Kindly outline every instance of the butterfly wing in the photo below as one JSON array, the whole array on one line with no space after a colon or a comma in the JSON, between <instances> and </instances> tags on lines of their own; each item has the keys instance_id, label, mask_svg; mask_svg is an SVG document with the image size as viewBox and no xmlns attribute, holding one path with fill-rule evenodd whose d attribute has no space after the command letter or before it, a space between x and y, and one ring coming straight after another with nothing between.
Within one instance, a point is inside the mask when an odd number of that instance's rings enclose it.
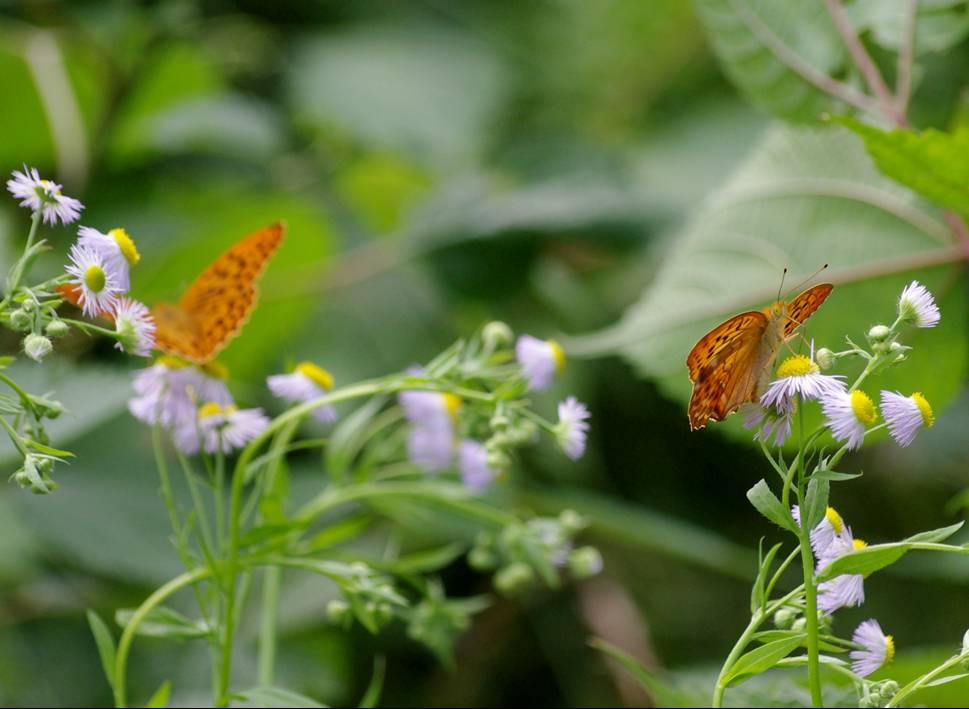
<instances>
[{"instance_id":1,"label":"butterfly wing","mask_svg":"<svg viewBox=\"0 0 969 709\"><path fill-rule=\"evenodd\" d=\"M284 232L283 224L274 224L247 236L217 258L190 286L177 304L163 303L152 309L156 324L156 341L158 349L198 364L208 363L232 340L248 319L255 305L258 293L256 284L282 240Z\"/></svg>"},{"instance_id":2,"label":"butterfly wing","mask_svg":"<svg viewBox=\"0 0 969 709\"><path fill-rule=\"evenodd\" d=\"M822 283L804 291L796 297L786 306L785 311L786 320L784 324L784 337L787 338L816 311L829 295L833 289L833 285L829 283Z\"/></svg>"},{"instance_id":3,"label":"butterfly wing","mask_svg":"<svg viewBox=\"0 0 969 709\"><path fill-rule=\"evenodd\" d=\"M710 418L721 421L743 403L754 398L756 385L759 375L758 364L762 341L769 321L767 316L759 311L751 311L732 317L702 337L688 355L687 364L694 386L689 405L689 416L691 429L703 428Z\"/></svg>"}]
</instances>

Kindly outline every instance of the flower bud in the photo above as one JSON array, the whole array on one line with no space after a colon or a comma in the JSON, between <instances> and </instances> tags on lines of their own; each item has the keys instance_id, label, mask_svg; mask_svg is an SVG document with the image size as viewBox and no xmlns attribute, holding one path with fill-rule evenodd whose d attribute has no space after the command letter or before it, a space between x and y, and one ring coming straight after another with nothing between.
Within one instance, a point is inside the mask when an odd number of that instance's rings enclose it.
<instances>
[{"instance_id":1,"label":"flower bud","mask_svg":"<svg viewBox=\"0 0 969 709\"><path fill-rule=\"evenodd\" d=\"M63 321L59 319L55 319L48 323L45 329L46 334L50 337L56 338L64 336L69 333L70 327Z\"/></svg>"},{"instance_id":2,"label":"flower bud","mask_svg":"<svg viewBox=\"0 0 969 709\"><path fill-rule=\"evenodd\" d=\"M799 614L795 610L786 607L782 607L773 615L773 622L776 627L783 630L791 629Z\"/></svg>"},{"instance_id":3,"label":"flower bud","mask_svg":"<svg viewBox=\"0 0 969 709\"><path fill-rule=\"evenodd\" d=\"M602 571L603 567L603 560L601 554L596 548L589 546L585 546L574 550L568 555L568 563L570 571L576 578L581 579L589 578L596 575Z\"/></svg>"},{"instance_id":4,"label":"flower bud","mask_svg":"<svg viewBox=\"0 0 969 709\"><path fill-rule=\"evenodd\" d=\"M329 619L334 623L341 624L345 622L351 617L349 604L343 600L339 599L331 599L326 606L326 612Z\"/></svg>"},{"instance_id":5,"label":"flower bud","mask_svg":"<svg viewBox=\"0 0 969 709\"><path fill-rule=\"evenodd\" d=\"M515 562L505 567L497 572L494 577L494 583L497 589L502 593L509 595L516 593L525 589L533 584L535 578L535 574L532 568L526 564L521 562Z\"/></svg>"},{"instance_id":6,"label":"flower bud","mask_svg":"<svg viewBox=\"0 0 969 709\"><path fill-rule=\"evenodd\" d=\"M494 569L497 565L498 560L495 554L491 550L481 547L475 547L468 553L468 562L471 567L478 571L484 571Z\"/></svg>"},{"instance_id":7,"label":"flower bud","mask_svg":"<svg viewBox=\"0 0 969 709\"><path fill-rule=\"evenodd\" d=\"M493 321L484 326L482 333L482 337L486 347L489 351L493 351L501 347L507 346L511 344L514 338L514 334L510 327L505 323L500 321Z\"/></svg>"},{"instance_id":8,"label":"flower bud","mask_svg":"<svg viewBox=\"0 0 969 709\"><path fill-rule=\"evenodd\" d=\"M511 463L509 456L501 450L492 450L487 453L486 461L489 468L500 471L509 467Z\"/></svg>"},{"instance_id":9,"label":"flower bud","mask_svg":"<svg viewBox=\"0 0 969 709\"><path fill-rule=\"evenodd\" d=\"M803 632L806 627L806 619L803 617L797 617L791 625L791 629L798 632Z\"/></svg>"},{"instance_id":10,"label":"flower bud","mask_svg":"<svg viewBox=\"0 0 969 709\"><path fill-rule=\"evenodd\" d=\"M17 309L10 314L10 328L16 331L26 331L30 330L33 324L33 317L29 313L22 309Z\"/></svg>"},{"instance_id":11,"label":"flower bud","mask_svg":"<svg viewBox=\"0 0 969 709\"><path fill-rule=\"evenodd\" d=\"M566 535L570 536L584 529L587 525L586 521L580 514L573 510L569 509L565 509L558 515L558 521Z\"/></svg>"},{"instance_id":12,"label":"flower bud","mask_svg":"<svg viewBox=\"0 0 969 709\"><path fill-rule=\"evenodd\" d=\"M23 341L23 347L26 355L40 363L53 350L51 340L44 336L32 333L25 337Z\"/></svg>"},{"instance_id":13,"label":"flower bud","mask_svg":"<svg viewBox=\"0 0 969 709\"><path fill-rule=\"evenodd\" d=\"M815 354L815 361L820 369L824 371L830 370L836 363L836 357L833 351L827 348L819 348Z\"/></svg>"},{"instance_id":14,"label":"flower bud","mask_svg":"<svg viewBox=\"0 0 969 709\"><path fill-rule=\"evenodd\" d=\"M894 680L889 679L878 682L878 692L882 705L893 698L897 693L899 689L898 683Z\"/></svg>"},{"instance_id":15,"label":"flower bud","mask_svg":"<svg viewBox=\"0 0 969 709\"><path fill-rule=\"evenodd\" d=\"M871 327L867 335L870 342L874 343L883 342L892 334L890 328L882 324Z\"/></svg>"}]
</instances>

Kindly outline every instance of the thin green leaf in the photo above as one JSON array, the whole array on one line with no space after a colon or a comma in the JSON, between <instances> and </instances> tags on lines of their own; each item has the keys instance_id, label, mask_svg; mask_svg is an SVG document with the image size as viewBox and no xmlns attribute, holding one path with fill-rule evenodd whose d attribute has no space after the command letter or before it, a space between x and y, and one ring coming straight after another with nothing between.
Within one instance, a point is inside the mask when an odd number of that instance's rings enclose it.
<instances>
[{"instance_id":1,"label":"thin green leaf","mask_svg":"<svg viewBox=\"0 0 969 709\"><path fill-rule=\"evenodd\" d=\"M917 534L899 542L874 545L853 551L835 560L822 570L818 577L819 582L831 579L844 574L861 574L866 576L894 563L907 553L915 544L938 543L948 538L963 526L961 522L950 526ZM949 546L943 550L959 553L969 554L967 547Z\"/></svg>"},{"instance_id":2,"label":"thin green leaf","mask_svg":"<svg viewBox=\"0 0 969 709\"><path fill-rule=\"evenodd\" d=\"M803 637L799 634L791 637L779 639L768 643L746 653L739 658L724 679L725 683L729 686L734 686L742 683L774 666L780 660L788 655L802 643Z\"/></svg>"},{"instance_id":3,"label":"thin green leaf","mask_svg":"<svg viewBox=\"0 0 969 709\"><path fill-rule=\"evenodd\" d=\"M696 700L673 686L645 667L634 658L619 648L604 640L595 638L589 641L590 646L602 652L616 661L639 682L643 689L653 697L659 706L668 707L684 707L695 706Z\"/></svg>"},{"instance_id":4,"label":"thin green leaf","mask_svg":"<svg viewBox=\"0 0 969 709\"><path fill-rule=\"evenodd\" d=\"M824 518L828 502L830 486L828 480L816 476L812 476L807 489L804 514L804 522L809 529L813 529Z\"/></svg>"},{"instance_id":5,"label":"thin green leaf","mask_svg":"<svg viewBox=\"0 0 969 709\"><path fill-rule=\"evenodd\" d=\"M264 707L273 709L286 707L307 708L317 708L326 706L306 696L283 688L272 686L259 686L242 692L236 693L235 697L240 700L248 702L258 707Z\"/></svg>"},{"instance_id":6,"label":"thin green leaf","mask_svg":"<svg viewBox=\"0 0 969 709\"><path fill-rule=\"evenodd\" d=\"M797 533L797 527L790 513L773 493L766 482L762 479L747 492L747 498L760 513L770 521L784 529Z\"/></svg>"},{"instance_id":7,"label":"thin green leaf","mask_svg":"<svg viewBox=\"0 0 969 709\"><path fill-rule=\"evenodd\" d=\"M969 673L960 673L939 678L927 683L922 687L933 687L942 685L951 682L960 680L965 678L969 678Z\"/></svg>"},{"instance_id":8,"label":"thin green leaf","mask_svg":"<svg viewBox=\"0 0 969 709\"><path fill-rule=\"evenodd\" d=\"M152 609L137 628L137 634L142 636L177 639L181 640L205 637L210 633L204 622L190 619L176 611L165 606L159 606ZM127 627L134 613L133 609L121 609L116 612L116 622L123 627Z\"/></svg>"},{"instance_id":9,"label":"thin green leaf","mask_svg":"<svg viewBox=\"0 0 969 709\"><path fill-rule=\"evenodd\" d=\"M165 680L151 697L146 705L146 709L162 709L167 706L170 698L171 690L171 680Z\"/></svg>"},{"instance_id":10,"label":"thin green leaf","mask_svg":"<svg viewBox=\"0 0 969 709\"><path fill-rule=\"evenodd\" d=\"M772 547L761 561L759 568L757 577L752 587L751 596L751 612L755 611L763 606L765 601L765 585L767 576L770 572L774 558L782 546L779 542Z\"/></svg>"},{"instance_id":11,"label":"thin green leaf","mask_svg":"<svg viewBox=\"0 0 969 709\"><path fill-rule=\"evenodd\" d=\"M87 614L88 622L95 640L104 673L109 684L113 689L114 681L116 647L112 633L106 624L95 611L88 609Z\"/></svg>"}]
</instances>

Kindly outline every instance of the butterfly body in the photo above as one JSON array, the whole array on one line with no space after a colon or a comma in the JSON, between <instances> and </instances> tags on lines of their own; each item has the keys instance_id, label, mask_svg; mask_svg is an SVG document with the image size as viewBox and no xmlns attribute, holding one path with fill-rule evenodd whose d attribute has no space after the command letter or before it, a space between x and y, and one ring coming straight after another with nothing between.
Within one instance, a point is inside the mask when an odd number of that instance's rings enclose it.
<instances>
[{"instance_id":1,"label":"butterfly body","mask_svg":"<svg viewBox=\"0 0 969 709\"><path fill-rule=\"evenodd\" d=\"M733 316L712 330L699 340L688 355L687 362L690 378L694 385L689 405L689 417L691 429L703 428L710 419L722 421L746 402L755 402L768 381L771 366L781 349L797 328L822 304L834 286L826 283L812 287L788 302L780 300L763 310L746 312Z\"/></svg>"}]
</instances>

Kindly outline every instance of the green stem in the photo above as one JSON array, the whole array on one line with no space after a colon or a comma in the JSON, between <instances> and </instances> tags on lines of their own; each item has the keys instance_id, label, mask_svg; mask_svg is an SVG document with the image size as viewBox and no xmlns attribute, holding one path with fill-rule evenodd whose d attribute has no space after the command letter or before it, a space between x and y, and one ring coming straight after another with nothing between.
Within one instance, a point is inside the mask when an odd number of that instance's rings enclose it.
<instances>
[{"instance_id":1,"label":"green stem","mask_svg":"<svg viewBox=\"0 0 969 709\"><path fill-rule=\"evenodd\" d=\"M33 245L41 219L41 211L38 210L34 212L26 244L23 253L12 271L7 291L2 301L0 301L0 311L4 310L15 294L21 283L26 265L26 257Z\"/></svg>"},{"instance_id":2,"label":"green stem","mask_svg":"<svg viewBox=\"0 0 969 709\"><path fill-rule=\"evenodd\" d=\"M205 567L199 567L191 571L188 571L174 578L159 588L146 599L133 614L126 625L119 642L115 659L114 676L114 694L115 706L120 708L126 706L126 667L131 645L139 627L151 611L171 595L183 588L201 581L211 575L211 570Z\"/></svg>"},{"instance_id":3,"label":"green stem","mask_svg":"<svg viewBox=\"0 0 969 709\"><path fill-rule=\"evenodd\" d=\"M952 657L941 665L911 682L900 689L895 695L886 705L886 707L895 707L900 706L902 701L910 696L947 671L961 662L969 658L969 652L964 652Z\"/></svg>"},{"instance_id":4,"label":"green stem","mask_svg":"<svg viewBox=\"0 0 969 709\"><path fill-rule=\"evenodd\" d=\"M258 680L261 685L269 686L274 683L274 673L277 642L277 623L281 569L277 567L270 567L264 571L263 584L262 615L259 639Z\"/></svg>"},{"instance_id":5,"label":"green stem","mask_svg":"<svg viewBox=\"0 0 969 709\"><path fill-rule=\"evenodd\" d=\"M726 687L725 679L735 663L749 644L766 616L759 610L753 613L749 623L729 653L718 675L710 705L715 708L722 707L723 697Z\"/></svg>"}]
</instances>

